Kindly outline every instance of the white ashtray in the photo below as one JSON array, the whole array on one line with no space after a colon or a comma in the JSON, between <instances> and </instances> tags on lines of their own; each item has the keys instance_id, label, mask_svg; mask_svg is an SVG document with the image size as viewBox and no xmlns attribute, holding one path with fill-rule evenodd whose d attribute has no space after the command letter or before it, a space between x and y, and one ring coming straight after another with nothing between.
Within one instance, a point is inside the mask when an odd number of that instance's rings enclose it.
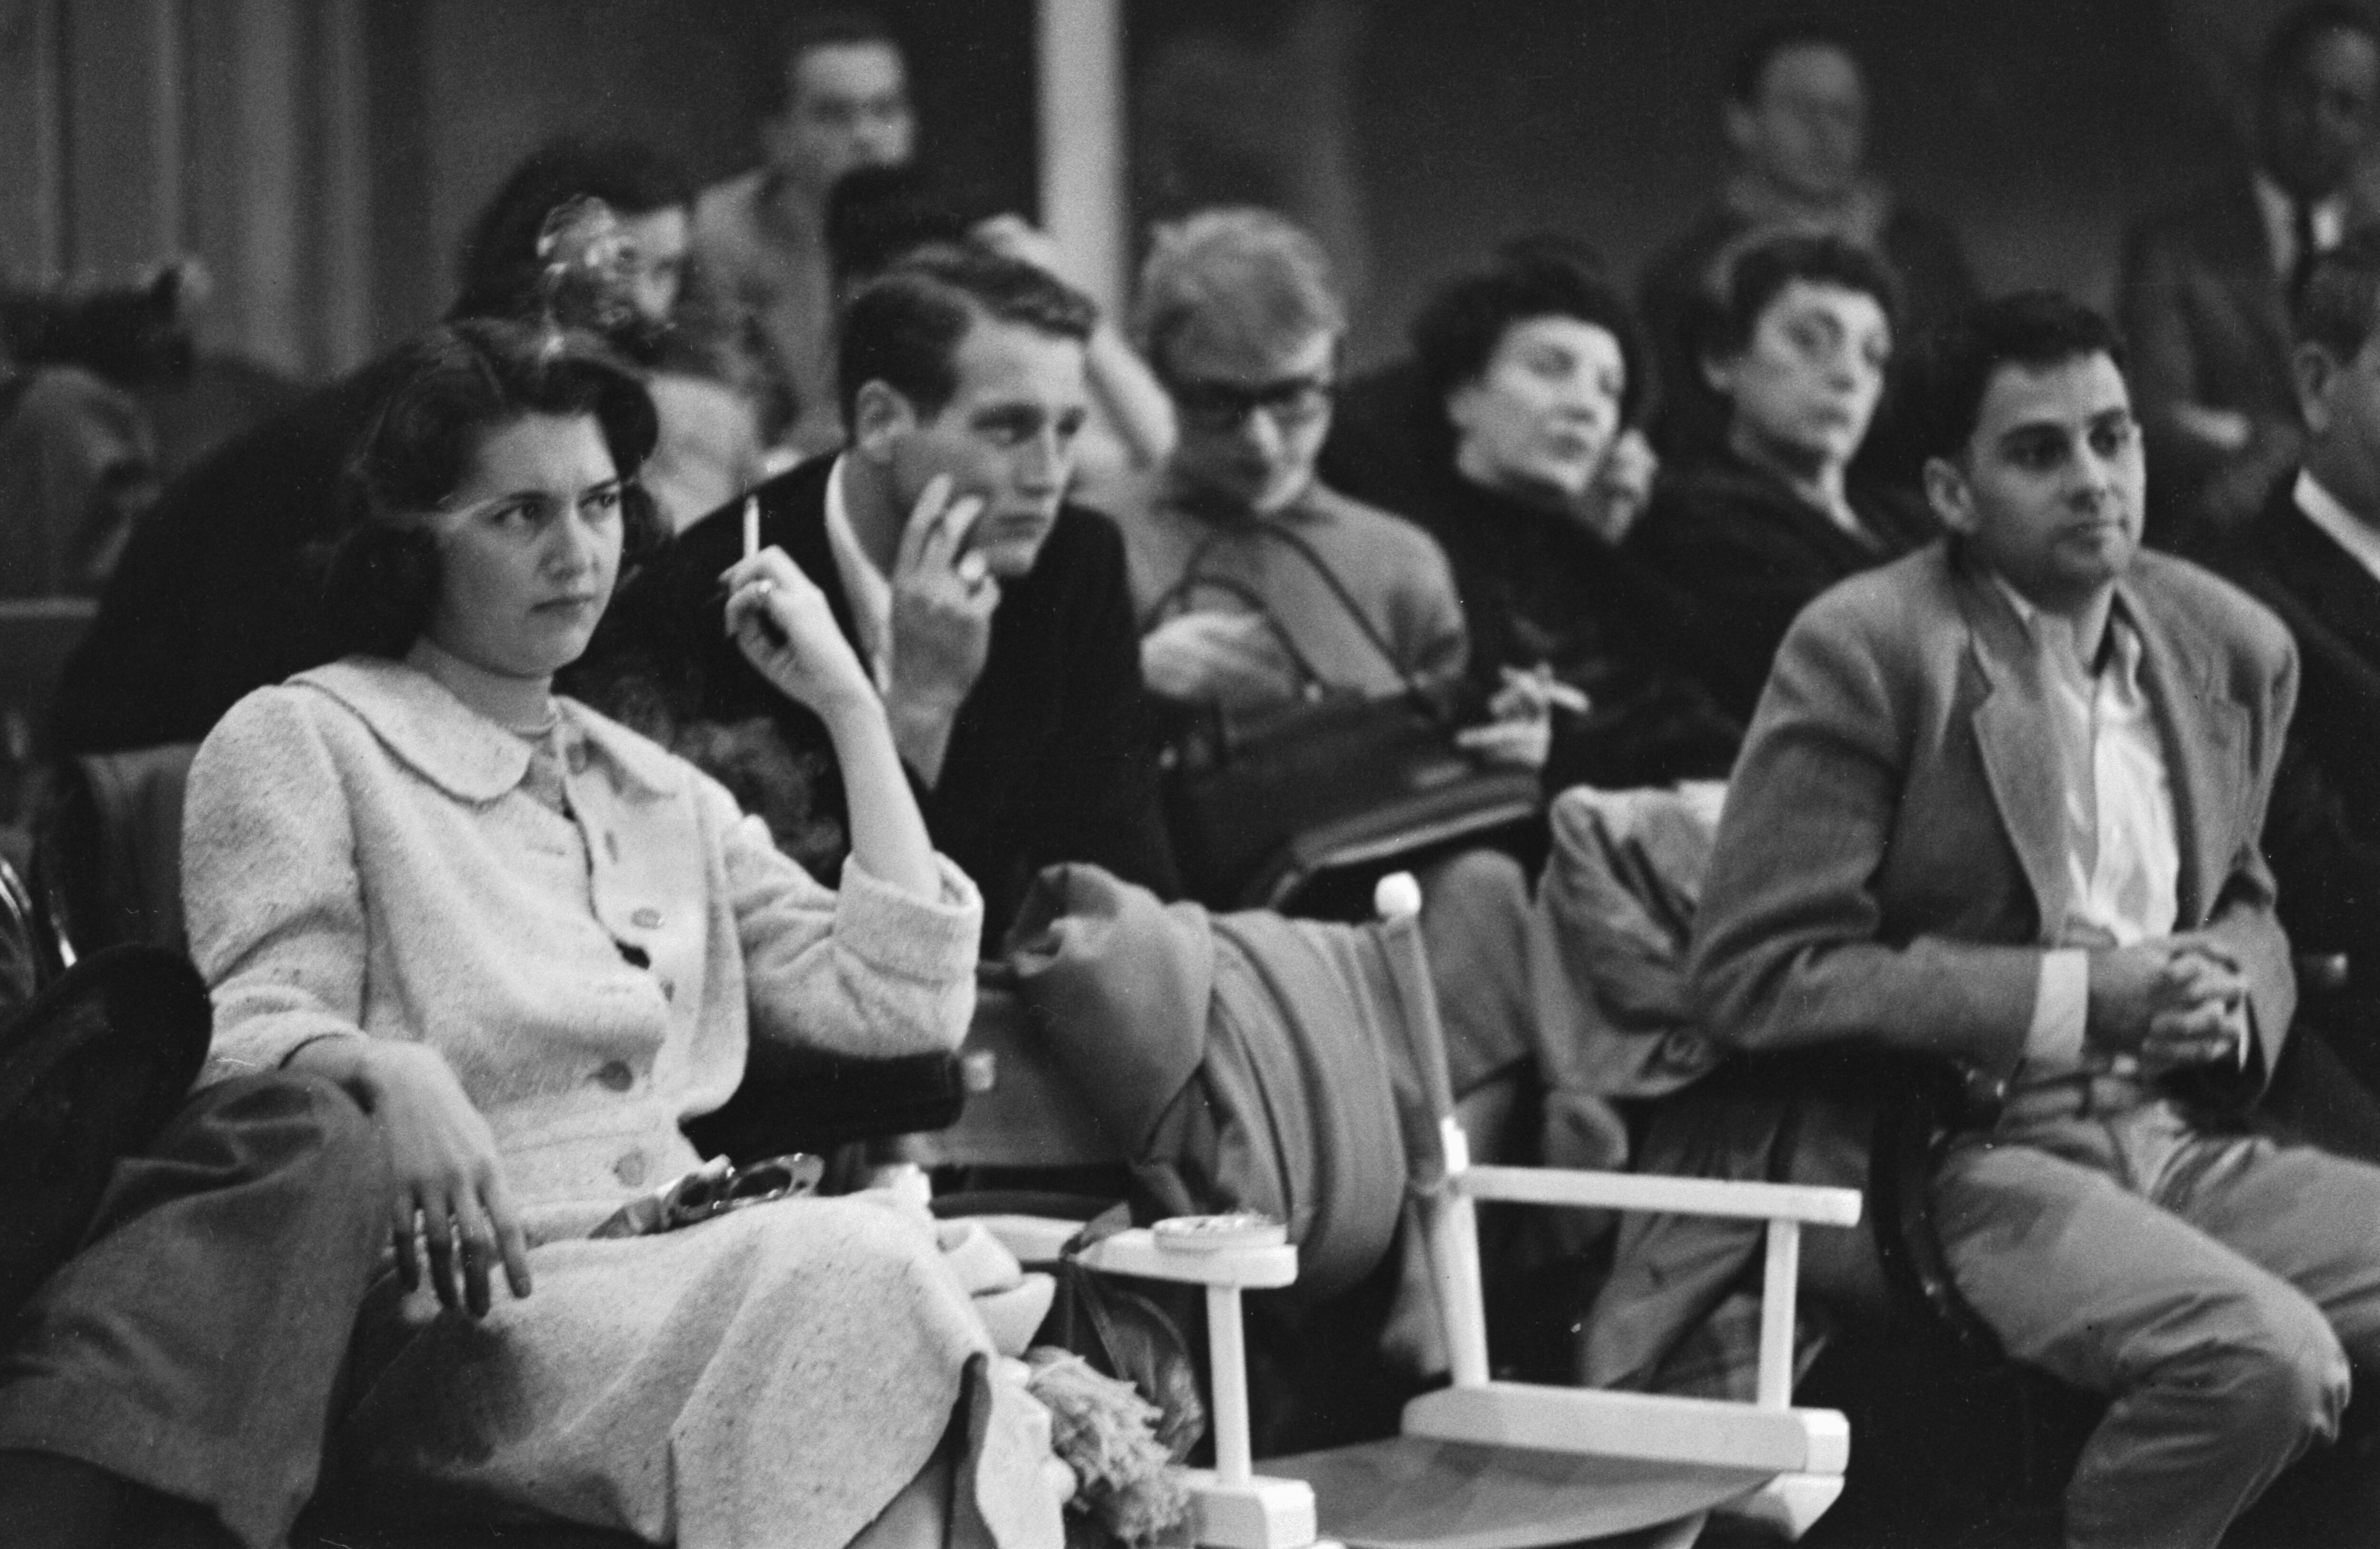
<instances>
[{"instance_id":1,"label":"white ashtray","mask_svg":"<svg viewBox=\"0 0 2380 1549\"><path fill-rule=\"evenodd\" d=\"M1195 1253L1282 1245L1286 1242L1286 1226L1259 1212L1234 1213L1170 1217L1156 1222L1151 1228L1155 1244L1167 1251Z\"/></svg>"}]
</instances>

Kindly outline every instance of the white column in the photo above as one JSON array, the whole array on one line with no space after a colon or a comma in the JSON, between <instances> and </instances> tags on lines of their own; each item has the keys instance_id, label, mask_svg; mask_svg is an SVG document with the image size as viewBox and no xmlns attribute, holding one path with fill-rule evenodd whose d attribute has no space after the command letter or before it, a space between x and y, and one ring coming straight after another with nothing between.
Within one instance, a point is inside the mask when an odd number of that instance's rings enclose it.
<instances>
[{"instance_id":1,"label":"white column","mask_svg":"<svg viewBox=\"0 0 2380 1549\"><path fill-rule=\"evenodd\" d=\"M1126 296L1126 270L1131 255L1126 178L1123 10L1122 0L1038 0L1038 168L1042 224L1065 256L1067 271L1111 317Z\"/></svg>"}]
</instances>

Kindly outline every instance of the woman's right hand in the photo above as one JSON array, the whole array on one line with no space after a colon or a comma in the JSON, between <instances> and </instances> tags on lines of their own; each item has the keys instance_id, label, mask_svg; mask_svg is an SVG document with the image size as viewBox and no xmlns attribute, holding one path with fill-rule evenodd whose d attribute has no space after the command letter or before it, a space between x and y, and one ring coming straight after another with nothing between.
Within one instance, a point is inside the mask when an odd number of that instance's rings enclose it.
<instances>
[{"instance_id":1,"label":"woman's right hand","mask_svg":"<svg viewBox=\"0 0 2380 1549\"><path fill-rule=\"evenodd\" d=\"M856 708L881 707L875 686L840 627L823 593L781 548L771 547L739 562L723 574L729 595L725 610L725 626L751 664L781 692L832 724L840 715Z\"/></svg>"},{"instance_id":2,"label":"woman's right hand","mask_svg":"<svg viewBox=\"0 0 2380 1549\"><path fill-rule=\"evenodd\" d=\"M401 1278L409 1291L420 1284L422 1250L425 1245L431 1281L442 1305L483 1318L491 1309L490 1261L500 1258L513 1296L525 1299L532 1289L526 1237L507 1190L492 1131L442 1055L424 1045L370 1037L330 1037L302 1046L291 1066L317 1072L343 1085L371 1114L387 1147L393 1182L390 1225Z\"/></svg>"}]
</instances>

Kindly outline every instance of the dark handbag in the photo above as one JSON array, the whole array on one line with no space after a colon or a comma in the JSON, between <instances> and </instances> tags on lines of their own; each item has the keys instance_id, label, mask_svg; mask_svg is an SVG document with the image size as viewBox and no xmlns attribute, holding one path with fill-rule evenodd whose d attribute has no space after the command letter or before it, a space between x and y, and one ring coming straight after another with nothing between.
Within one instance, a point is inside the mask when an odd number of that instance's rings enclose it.
<instances>
[{"instance_id":1,"label":"dark handbag","mask_svg":"<svg viewBox=\"0 0 2380 1549\"><path fill-rule=\"evenodd\" d=\"M1539 781L1531 771L1485 768L1454 743L1452 711L1408 672L1324 560L1303 539L1267 524L1262 529L1312 565L1367 641L1403 683L1403 692L1379 698L1332 691L1258 593L1231 578L1197 575L1200 550L1157 607L1160 613L1191 589L1204 587L1232 594L1266 620L1305 685L1301 698L1274 709L1234 716L1216 705L1165 707L1160 768L1169 829L1187 892L1213 908L1277 904L1293 879L1319 865L1402 853L1525 819L1541 806Z\"/></svg>"}]
</instances>

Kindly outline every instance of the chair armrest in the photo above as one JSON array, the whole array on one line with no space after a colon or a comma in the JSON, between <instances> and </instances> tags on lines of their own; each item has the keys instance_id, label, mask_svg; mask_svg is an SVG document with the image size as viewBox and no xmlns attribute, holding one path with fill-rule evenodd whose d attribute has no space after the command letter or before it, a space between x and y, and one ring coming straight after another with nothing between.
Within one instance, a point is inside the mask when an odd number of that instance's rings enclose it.
<instances>
[{"instance_id":1,"label":"chair armrest","mask_svg":"<svg viewBox=\"0 0 2380 1549\"><path fill-rule=\"evenodd\" d=\"M1457 1187L1471 1197L1513 1203L1767 1220L1789 1220L1805 1224L1841 1227L1856 1226L1862 1218L1863 1196L1859 1191L1840 1188L1571 1169L1475 1166L1457 1176Z\"/></svg>"},{"instance_id":2,"label":"chair armrest","mask_svg":"<svg viewBox=\"0 0 2380 1549\"><path fill-rule=\"evenodd\" d=\"M849 1143L944 1128L956 1119L965 1100L957 1057L943 1052L880 1059L780 1052L769 1058L757 1048L742 1086L724 1107L685 1125L689 1137L706 1155L724 1154L740 1163L801 1150L820 1155Z\"/></svg>"},{"instance_id":3,"label":"chair armrest","mask_svg":"<svg viewBox=\"0 0 2380 1549\"><path fill-rule=\"evenodd\" d=\"M1293 1245L1280 1244L1185 1251L1160 1246L1150 1229L1135 1228L1117 1232L1083 1250L1076 1262L1094 1271L1181 1283L1245 1289L1278 1289L1295 1282L1298 1253ZM1059 1257L1065 1244L1082 1229L1083 1222L1023 1215L985 1215L965 1217L980 1224L1024 1263L1047 1263Z\"/></svg>"}]
</instances>

